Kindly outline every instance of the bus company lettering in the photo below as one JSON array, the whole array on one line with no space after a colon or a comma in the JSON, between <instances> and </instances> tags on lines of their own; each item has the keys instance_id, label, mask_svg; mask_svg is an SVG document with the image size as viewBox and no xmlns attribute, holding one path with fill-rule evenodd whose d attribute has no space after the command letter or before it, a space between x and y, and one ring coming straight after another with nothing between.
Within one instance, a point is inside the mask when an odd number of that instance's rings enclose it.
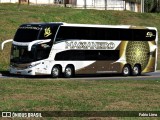
<instances>
[{"instance_id":1,"label":"bus company lettering","mask_svg":"<svg viewBox=\"0 0 160 120\"><path fill-rule=\"evenodd\" d=\"M28 26L21 26L23 27L19 27L19 29L29 29L38 30L42 29L40 27Z\"/></svg>"},{"instance_id":2,"label":"bus company lettering","mask_svg":"<svg viewBox=\"0 0 160 120\"><path fill-rule=\"evenodd\" d=\"M64 48L69 49L102 49L106 50L107 49L111 50L115 49L115 43L111 42L65 42L66 47Z\"/></svg>"}]
</instances>

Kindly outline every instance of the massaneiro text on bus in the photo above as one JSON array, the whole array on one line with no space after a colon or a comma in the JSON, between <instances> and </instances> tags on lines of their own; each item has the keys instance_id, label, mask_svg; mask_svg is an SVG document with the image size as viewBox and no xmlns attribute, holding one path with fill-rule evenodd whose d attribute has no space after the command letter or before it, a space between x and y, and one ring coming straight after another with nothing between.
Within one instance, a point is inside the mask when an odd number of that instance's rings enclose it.
<instances>
[{"instance_id":1,"label":"massaneiro text on bus","mask_svg":"<svg viewBox=\"0 0 160 120\"><path fill-rule=\"evenodd\" d=\"M66 77L72 77L76 74L82 74L111 73L121 73L125 76L134 75L141 75L141 73L152 72L156 71L157 63L158 41L158 30L154 27L149 27L126 25L103 25L81 24L72 24L60 22L50 22L46 23L28 23L20 25L13 39L5 40L1 45L2 50L5 43L12 42L12 45L10 59L10 66L9 71L11 74L32 75L51 75L54 79L63 75Z\"/></svg>"}]
</instances>

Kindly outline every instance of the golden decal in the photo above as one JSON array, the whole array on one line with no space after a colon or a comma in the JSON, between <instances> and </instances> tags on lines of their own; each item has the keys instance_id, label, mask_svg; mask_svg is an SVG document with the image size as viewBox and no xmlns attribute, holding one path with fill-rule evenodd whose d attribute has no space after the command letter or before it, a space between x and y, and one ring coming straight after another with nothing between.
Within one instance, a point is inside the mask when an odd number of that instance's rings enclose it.
<instances>
[{"instance_id":1,"label":"golden decal","mask_svg":"<svg viewBox=\"0 0 160 120\"><path fill-rule=\"evenodd\" d=\"M149 45L147 41L132 41L128 42L128 44L126 50L126 57L127 63L131 64L132 68L136 63L140 63L141 65L142 72L144 69L145 69L148 63L150 56L149 51L150 53L149 49Z\"/></svg>"},{"instance_id":2,"label":"golden decal","mask_svg":"<svg viewBox=\"0 0 160 120\"><path fill-rule=\"evenodd\" d=\"M49 27L47 28L45 28L44 37L47 37L51 35L52 33L51 32L51 28Z\"/></svg>"}]
</instances>

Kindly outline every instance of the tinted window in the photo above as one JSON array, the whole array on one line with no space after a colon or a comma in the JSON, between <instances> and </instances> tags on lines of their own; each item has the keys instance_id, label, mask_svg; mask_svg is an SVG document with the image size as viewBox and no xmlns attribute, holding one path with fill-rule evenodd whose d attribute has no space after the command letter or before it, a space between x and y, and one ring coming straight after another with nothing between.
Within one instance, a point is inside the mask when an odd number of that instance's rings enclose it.
<instances>
[{"instance_id":1,"label":"tinted window","mask_svg":"<svg viewBox=\"0 0 160 120\"><path fill-rule=\"evenodd\" d=\"M105 31L105 39L108 40L120 40L119 35L120 30L119 29L111 28L106 28Z\"/></svg>"},{"instance_id":2,"label":"tinted window","mask_svg":"<svg viewBox=\"0 0 160 120\"><path fill-rule=\"evenodd\" d=\"M31 51L28 51L27 47L25 46L26 47L22 46L18 46L14 45L12 46L11 55L11 62L20 63L27 63L34 62L36 60L35 53L36 50L34 46Z\"/></svg>"},{"instance_id":3,"label":"tinted window","mask_svg":"<svg viewBox=\"0 0 160 120\"><path fill-rule=\"evenodd\" d=\"M51 25L28 25L20 26L17 31L14 38L14 41L21 42L31 42L35 40L44 39L54 39L56 33L59 26L60 25L49 24Z\"/></svg>"},{"instance_id":4,"label":"tinted window","mask_svg":"<svg viewBox=\"0 0 160 120\"><path fill-rule=\"evenodd\" d=\"M57 60L61 60L65 61L63 60L69 61L69 60L73 61L76 60L74 61L78 60L76 61L81 60L118 60L119 58L119 50L107 50L109 51L105 50L67 50L69 51L64 51L56 54L55 59L55 60L59 61Z\"/></svg>"},{"instance_id":5,"label":"tinted window","mask_svg":"<svg viewBox=\"0 0 160 120\"><path fill-rule=\"evenodd\" d=\"M35 57L36 55L36 60L40 60L45 59L49 57L50 49L51 51L51 46L48 44L40 44L35 46L36 48L36 53Z\"/></svg>"},{"instance_id":6,"label":"tinted window","mask_svg":"<svg viewBox=\"0 0 160 120\"><path fill-rule=\"evenodd\" d=\"M69 39L84 39L85 38L84 34L84 30L82 28L74 27L60 27L60 28L57 35L56 41L64 40Z\"/></svg>"},{"instance_id":7,"label":"tinted window","mask_svg":"<svg viewBox=\"0 0 160 120\"><path fill-rule=\"evenodd\" d=\"M133 40L147 41L150 41L155 40L156 36L156 31L154 30L149 30L145 29L147 30L143 29L145 30L139 29L133 29Z\"/></svg>"},{"instance_id":8,"label":"tinted window","mask_svg":"<svg viewBox=\"0 0 160 120\"><path fill-rule=\"evenodd\" d=\"M19 28L16 33L14 39L14 41L21 42L30 42L38 39L38 36L41 28L40 27L32 26L26 27L28 26L23 26L25 27L19 27Z\"/></svg>"},{"instance_id":9,"label":"tinted window","mask_svg":"<svg viewBox=\"0 0 160 120\"><path fill-rule=\"evenodd\" d=\"M56 41L71 39L75 39L96 40L123 40L140 41L148 41L155 40L156 32L155 30L139 29L132 29L114 28L103 28L85 27L68 27L64 26L60 28L57 36ZM146 37L146 36L148 32L150 32L154 35L152 36Z\"/></svg>"},{"instance_id":10,"label":"tinted window","mask_svg":"<svg viewBox=\"0 0 160 120\"><path fill-rule=\"evenodd\" d=\"M132 35L132 31L134 30L130 29L119 29L119 40L132 40L133 36Z\"/></svg>"}]
</instances>

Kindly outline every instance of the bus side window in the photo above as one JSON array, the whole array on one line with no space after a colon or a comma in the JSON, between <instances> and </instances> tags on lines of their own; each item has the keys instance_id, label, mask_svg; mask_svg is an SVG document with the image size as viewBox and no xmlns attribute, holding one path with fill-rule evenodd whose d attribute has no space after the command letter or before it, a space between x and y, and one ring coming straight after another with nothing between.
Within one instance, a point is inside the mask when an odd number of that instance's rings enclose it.
<instances>
[{"instance_id":1,"label":"bus side window","mask_svg":"<svg viewBox=\"0 0 160 120\"><path fill-rule=\"evenodd\" d=\"M120 30L116 28L106 28L105 32L108 34L104 37L107 37L104 39L109 40L119 40L120 39L119 36L119 32Z\"/></svg>"},{"instance_id":2,"label":"bus side window","mask_svg":"<svg viewBox=\"0 0 160 120\"><path fill-rule=\"evenodd\" d=\"M156 31L154 30L142 29L144 30L138 29L133 29L133 40L140 41L151 41L156 39ZM149 33L149 34L148 35L148 33Z\"/></svg>"},{"instance_id":3,"label":"bus side window","mask_svg":"<svg viewBox=\"0 0 160 120\"><path fill-rule=\"evenodd\" d=\"M62 27L64 26L60 27L56 38L56 42L63 40L68 39L69 34L69 30L68 29L67 31L68 27Z\"/></svg>"},{"instance_id":4,"label":"bus side window","mask_svg":"<svg viewBox=\"0 0 160 120\"><path fill-rule=\"evenodd\" d=\"M132 31L134 30L130 29L120 29L119 32L119 39L122 40L132 40L133 38Z\"/></svg>"}]
</instances>

